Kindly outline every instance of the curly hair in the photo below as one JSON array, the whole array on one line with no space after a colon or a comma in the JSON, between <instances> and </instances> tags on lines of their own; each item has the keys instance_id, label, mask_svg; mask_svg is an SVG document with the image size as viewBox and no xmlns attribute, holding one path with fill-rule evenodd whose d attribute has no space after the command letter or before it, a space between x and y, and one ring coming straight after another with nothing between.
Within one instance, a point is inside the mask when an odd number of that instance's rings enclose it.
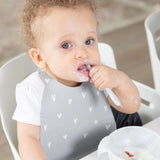
<instances>
[{"instance_id":1,"label":"curly hair","mask_svg":"<svg viewBox=\"0 0 160 160\"><path fill-rule=\"evenodd\" d=\"M60 7L73 8L79 6L83 6L88 8L95 13L96 7L96 1L94 0L26 0L26 2L23 9L22 14L22 26L24 38L25 43L31 48L37 46L35 45L36 39L33 33L32 29L32 25L37 17L40 16L42 16L46 14L48 10L48 8L55 7Z\"/></svg>"}]
</instances>

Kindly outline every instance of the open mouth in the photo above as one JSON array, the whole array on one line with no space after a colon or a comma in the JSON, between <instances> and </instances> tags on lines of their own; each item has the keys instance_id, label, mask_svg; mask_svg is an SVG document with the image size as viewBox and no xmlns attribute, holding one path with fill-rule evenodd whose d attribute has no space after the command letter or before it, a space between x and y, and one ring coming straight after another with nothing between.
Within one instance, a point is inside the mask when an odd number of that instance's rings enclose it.
<instances>
[{"instance_id":1,"label":"open mouth","mask_svg":"<svg viewBox=\"0 0 160 160\"><path fill-rule=\"evenodd\" d=\"M89 64L83 64L79 66L77 70L79 70L77 71L87 76L89 76L89 67L87 67L92 65Z\"/></svg>"}]
</instances>

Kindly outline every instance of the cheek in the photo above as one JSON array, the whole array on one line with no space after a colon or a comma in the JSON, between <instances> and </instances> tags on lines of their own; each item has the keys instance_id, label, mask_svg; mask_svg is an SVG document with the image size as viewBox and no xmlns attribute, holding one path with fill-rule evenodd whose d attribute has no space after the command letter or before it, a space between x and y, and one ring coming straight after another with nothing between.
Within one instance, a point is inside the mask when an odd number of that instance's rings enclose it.
<instances>
[{"instance_id":1,"label":"cheek","mask_svg":"<svg viewBox=\"0 0 160 160\"><path fill-rule=\"evenodd\" d=\"M54 52L52 55L46 56L47 57L46 62L51 70L53 70L51 71L55 70L53 71L60 70L58 69L63 67L63 63L62 62L61 57L57 56Z\"/></svg>"},{"instance_id":2,"label":"cheek","mask_svg":"<svg viewBox=\"0 0 160 160\"><path fill-rule=\"evenodd\" d=\"M58 63L58 61L54 63L53 62L50 66L50 70L51 68L52 72L57 74L58 75L64 76L65 75L71 74L73 72L74 68L71 64L72 63L68 64L66 62L60 61Z\"/></svg>"},{"instance_id":3,"label":"cheek","mask_svg":"<svg viewBox=\"0 0 160 160\"><path fill-rule=\"evenodd\" d=\"M98 54L97 61L98 66L99 65L101 60L100 61L100 56Z\"/></svg>"},{"instance_id":4,"label":"cheek","mask_svg":"<svg viewBox=\"0 0 160 160\"><path fill-rule=\"evenodd\" d=\"M63 75L67 73L69 69L70 68L66 65L60 62L58 62L50 65L50 70L51 68L52 72L58 75Z\"/></svg>"},{"instance_id":5,"label":"cheek","mask_svg":"<svg viewBox=\"0 0 160 160\"><path fill-rule=\"evenodd\" d=\"M97 65L101 64L100 63L100 55L98 51L94 54L94 58L93 56L95 62L96 62Z\"/></svg>"}]
</instances>

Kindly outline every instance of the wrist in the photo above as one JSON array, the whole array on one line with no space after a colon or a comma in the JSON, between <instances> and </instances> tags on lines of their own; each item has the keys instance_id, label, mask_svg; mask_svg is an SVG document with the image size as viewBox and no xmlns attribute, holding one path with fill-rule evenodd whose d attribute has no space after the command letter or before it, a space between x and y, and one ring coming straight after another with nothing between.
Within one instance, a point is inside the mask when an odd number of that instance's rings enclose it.
<instances>
[{"instance_id":1,"label":"wrist","mask_svg":"<svg viewBox=\"0 0 160 160\"><path fill-rule=\"evenodd\" d=\"M130 81L129 77L122 71L117 71L119 72L115 74L119 75L116 77L116 86L112 89L115 90L117 93L119 90L123 90L126 85L127 83L128 85L128 81Z\"/></svg>"}]
</instances>

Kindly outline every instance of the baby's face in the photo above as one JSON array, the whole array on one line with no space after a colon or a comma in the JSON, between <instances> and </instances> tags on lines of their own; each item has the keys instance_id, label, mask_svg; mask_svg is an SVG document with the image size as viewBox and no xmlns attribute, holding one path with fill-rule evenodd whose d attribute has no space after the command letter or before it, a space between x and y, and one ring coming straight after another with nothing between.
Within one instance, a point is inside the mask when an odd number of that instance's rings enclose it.
<instances>
[{"instance_id":1,"label":"baby's face","mask_svg":"<svg viewBox=\"0 0 160 160\"><path fill-rule=\"evenodd\" d=\"M98 45L96 31L96 21L95 16L92 11L86 8L77 8L75 9L58 7L54 7L46 16L40 19L41 23L40 28L42 36L39 41L39 48L38 46L39 51L47 65L45 69L48 74L53 78L62 83L69 86L74 86L79 84L77 83L84 81L88 81L89 72L86 68L86 64L93 65L99 65L100 61L100 58L98 50Z\"/></svg>"}]
</instances>

